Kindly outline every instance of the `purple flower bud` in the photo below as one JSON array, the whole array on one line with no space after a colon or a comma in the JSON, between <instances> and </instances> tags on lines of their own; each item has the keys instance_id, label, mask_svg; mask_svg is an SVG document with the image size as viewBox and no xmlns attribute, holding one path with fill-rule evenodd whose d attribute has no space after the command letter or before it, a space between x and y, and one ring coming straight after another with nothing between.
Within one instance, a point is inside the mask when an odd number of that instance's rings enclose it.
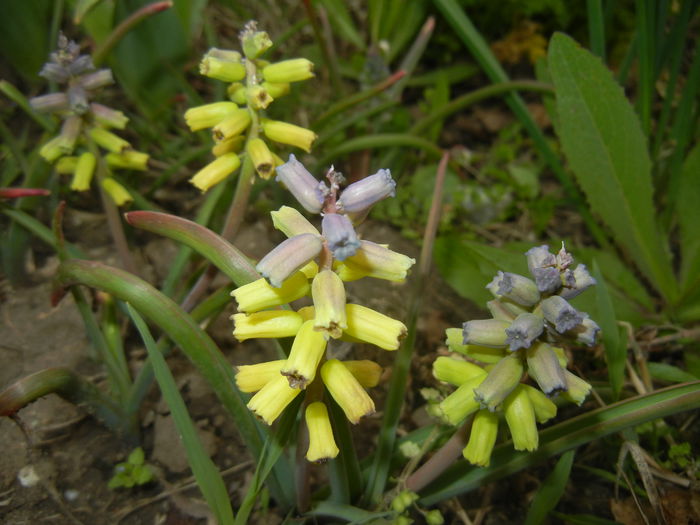
<instances>
[{"instance_id":1,"label":"purple flower bud","mask_svg":"<svg viewBox=\"0 0 700 525\"><path fill-rule=\"evenodd\" d=\"M60 65L50 62L43 65L42 69L40 70L39 75L47 79L58 83L62 83L67 80L69 75L67 70Z\"/></svg>"},{"instance_id":2,"label":"purple flower bud","mask_svg":"<svg viewBox=\"0 0 700 525\"><path fill-rule=\"evenodd\" d=\"M549 397L563 391L567 390L567 384L565 372L559 361L557 354L551 346L545 343L540 343L527 350L527 358L528 374L535 379L543 393Z\"/></svg>"},{"instance_id":3,"label":"purple flower bud","mask_svg":"<svg viewBox=\"0 0 700 525\"><path fill-rule=\"evenodd\" d=\"M544 328L544 319L540 316L530 313L524 313L519 315L505 331L507 337L506 342L509 346L510 351L515 351L521 348L529 348L535 339L540 336Z\"/></svg>"},{"instance_id":4,"label":"purple flower bud","mask_svg":"<svg viewBox=\"0 0 700 525\"><path fill-rule=\"evenodd\" d=\"M285 240L265 256L256 266L256 270L267 279L273 287L280 287L282 282L318 255L322 249L323 241L321 237L310 233L304 233Z\"/></svg>"},{"instance_id":5,"label":"purple flower bud","mask_svg":"<svg viewBox=\"0 0 700 525\"><path fill-rule=\"evenodd\" d=\"M574 328L573 332L576 336L576 342L588 346L592 346L596 344L597 335L600 330L600 328L598 324L587 316L585 316L581 324Z\"/></svg>"},{"instance_id":6,"label":"purple flower bud","mask_svg":"<svg viewBox=\"0 0 700 525\"><path fill-rule=\"evenodd\" d=\"M555 293L561 286L560 272L556 266L556 258L554 254L550 253L548 245L541 246L532 248L525 253L527 259L529 271L535 279L538 289L542 293Z\"/></svg>"},{"instance_id":7,"label":"purple flower bud","mask_svg":"<svg viewBox=\"0 0 700 525\"><path fill-rule=\"evenodd\" d=\"M540 305L544 316L547 321L554 325L557 332L563 333L576 327L583 321L583 315L575 309L561 296L555 295L541 301Z\"/></svg>"},{"instance_id":8,"label":"purple flower bud","mask_svg":"<svg viewBox=\"0 0 700 525\"><path fill-rule=\"evenodd\" d=\"M320 182L297 160L293 154L290 154L288 162L276 168L277 175L276 180L284 184L302 206L308 211L312 213L319 213L323 205L323 199L321 196L323 193L324 184Z\"/></svg>"},{"instance_id":9,"label":"purple flower bud","mask_svg":"<svg viewBox=\"0 0 700 525\"><path fill-rule=\"evenodd\" d=\"M80 84L87 90L91 90L103 87L115 83L110 69L102 69L83 76L79 80Z\"/></svg>"},{"instance_id":10,"label":"purple flower bud","mask_svg":"<svg viewBox=\"0 0 700 525\"><path fill-rule=\"evenodd\" d=\"M573 272L573 285L562 290L560 294L563 297L568 300L578 295L591 286L596 285L596 281L589 273L586 266L580 263Z\"/></svg>"},{"instance_id":11,"label":"purple flower bud","mask_svg":"<svg viewBox=\"0 0 700 525\"><path fill-rule=\"evenodd\" d=\"M69 66L68 64L68 70L71 76L77 76L87 72L94 69L92 58L88 55L81 55L76 58Z\"/></svg>"},{"instance_id":12,"label":"purple flower bud","mask_svg":"<svg viewBox=\"0 0 700 525\"><path fill-rule=\"evenodd\" d=\"M80 84L76 84L69 87L67 91L68 101L70 109L77 114L81 115L87 112L89 108L89 104L86 90Z\"/></svg>"},{"instance_id":13,"label":"purple flower bud","mask_svg":"<svg viewBox=\"0 0 700 525\"><path fill-rule=\"evenodd\" d=\"M353 213L365 210L377 202L387 197L395 195L395 190L396 182L392 179L390 170L386 169L381 169L376 173L349 185L342 193L340 198L337 203L338 209L347 213Z\"/></svg>"},{"instance_id":14,"label":"purple flower bud","mask_svg":"<svg viewBox=\"0 0 700 525\"><path fill-rule=\"evenodd\" d=\"M540 296L537 285L531 280L523 276L516 274L499 271L492 281L486 288L496 297L504 297L520 305L527 306L533 306L540 300Z\"/></svg>"},{"instance_id":15,"label":"purple flower bud","mask_svg":"<svg viewBox=\"0 0 700 525\"><path fill-rule=\"evenodd\" d=\"M68 96L64 93L59 92L57 93L52 93L32 98L29 102L32 108L41 112L47 112L62 111L68 109Z\"/></svg>"},{"instance_id":16,"label":"purple flower bud","mask_svg":"<svg viewBox=\"0 0 700 525\"><path fill-rule=\"evenodd\" d=\"M328 213L323 216L322 225L322 234L328 243L328 246L336 259L343 262L347 257L354 256L360 246L360 242L352 224L346 216L333 213Z\"/></svg>"}]
</instances>

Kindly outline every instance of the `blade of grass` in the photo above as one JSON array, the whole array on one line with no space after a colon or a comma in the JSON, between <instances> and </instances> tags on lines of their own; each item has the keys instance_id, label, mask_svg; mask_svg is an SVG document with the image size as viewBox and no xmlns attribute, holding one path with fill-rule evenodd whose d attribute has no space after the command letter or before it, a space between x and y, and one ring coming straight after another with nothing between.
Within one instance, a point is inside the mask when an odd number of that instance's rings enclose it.
<instances>
[{"instance_id":1,"label":"blade of grass","mask_svg":"<svg viewBox=\"0 0 700 525\"><path fill-rule=\"evenodd\" d=\"M574 450L569 450L561 456L552 472L543 482L534 498L526 516L525 525L538 525L542 523L550 512L554 509L562 496L565 490L570 474L575 452Z\"/></svg>"},{"instance_id":2,"label":"blade of grass","mask_svg":"<svg viewBox=\"0 0 700 525\"><path fill-rule=\"evenodd\" d=\"M621 339L614 307L604 279L597 260L594 260L593 269L593 275L596 280L595 290L599 316L599 323L601 328L608 369L608 375L613 394L613 399L618 400L624 381L625 365L627 357L626 344L626 339Z\"/></svg>"},{"instance_id":3,"label":"blade of grass","mask_svg":"<svg viewBox=\"0 0 700 525\"><path fill-rule=\"evenodd\" d=\"M655 51L655 35L653 5L653 0L635 0L637 17L636 26L638 30L638 60L639 76L637 102L637 109L645 136L649 136L651 128L651 106L654 87Z\"/></svg>"},{"instance_id":4,"label":"blade of grass","mask_svg":"<svg viewBox=\"0 0 700 525\"><path fill-rule=\"evenodd\" d=\"M546 138L537 125L524 102L519 95L512 93L505 96L505 101L528 132L540 154L557 178L583 219L589 231L601 247L609 247L609 242L605 234L597 224L587 207L583 197L559 159L550 146ZM437 6L465 45L470 51L493 83L508 82L509 78L491 51L488 45L464 12L456 0L434 0Z\"/></svg>"},{"instance_id":5,"label":"blade of grass","mask_svg":"<svg viewBox=\"0 0 700 525\"><path fill-rule=\"evenodd\" d=\"M6 80L0 80L0 92L4 93L7 97L18 105L27 115L44 129L47 133L53 133L57 127L55 123L49 118L34 110L25 96L16 87Z\"/></svg>"},{"instance_id":6,"label":"blade of grass","mask_svg":"<svg viewBox=\"0 0 700 525\"><path fill-rule=\"evenodd\" d=\"M127 304L128 311L144 343L163 397L170 411L183 444L191 468L198 485L205 499L220 525L234 524L234 516L227 490L220 473L206 452L198 436L196 428L189 415L187 409L175 383L174 379L145 322L131 305Z\"/></svg>"},{"instance_id":7,"label":"blade of grass","mask_svg":"<svg viewBox=\"0 0 700 525\"><path fill-rule=\"evenodd\" d=\"M589 44L592 52L604 61L606 58L605 33L605 22L602 10L602 0L587 0L588 25L589 33Z\"/></svg>"}]
</instances>

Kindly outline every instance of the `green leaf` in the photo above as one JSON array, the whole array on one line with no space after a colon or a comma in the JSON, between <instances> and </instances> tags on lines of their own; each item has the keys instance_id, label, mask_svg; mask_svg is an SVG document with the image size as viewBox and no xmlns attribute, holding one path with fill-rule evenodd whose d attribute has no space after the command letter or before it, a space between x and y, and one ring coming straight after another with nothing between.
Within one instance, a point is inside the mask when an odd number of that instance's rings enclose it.
<instances>
[{"instance_id":1,"label":"green leaf","mask_svg":"<svg viewBox=\"0 0 700 525\"><path fill-rule=\"evenodd\" d=\"M156 379L159 385L164 399L170 411L185 449L186 454L193 473L201 492L220 525L232 525L234 521L233 511L223 478L205 450L198 436L196 428L189 415L187 409L165 360L143 319L131 305L127 304L128 311L143 340L153 367Z\"/></svg>"},{"instance_id":2,"label":"green leaf","mask_svg":"<svg viewBox=\"0 0 700 525\"><path fill-rule=\"evenodd\" d=\"M696 381L700 378L693 374L685 371L675 366L666 363L652 362L648 362L647 365L649 371L653 379L666 382L677 383Z\"/></svg>"},{"instance_id":3,"label":"green leaf","mask_svg":"<svg viewBox=\"0 0 700 525\"><path fill-rule=\"evenodd\" d=\"M364 40L358 31L351 17L346 4L343 0L320 0L320 4L326 9L328 15L328 20L339 36L351 43L360 50L364 50L365 46Z\"/></svg>"},{"instance_id":4,"label":"green leaf","mask_svg":"<svg viewBox=\"0 0 700 525\"><path fill-rule=\"evenodd\" d=\"M360 524L392 515L394 512L371 512L354 506L324 501L322 501L306 514L310 516L325 516L340 519L356 524Z\"/></svg>"},{"instance_id":5,"label":"green leaf","mask_svg":"<svg viewBox=\"0 0 700 525\"><path fill-rule=\"evenodd\" d=\"M140 447L138 447L132 451L128 457L127 462L132 465L141 465L144 463L145 457L143 449Z\"/></svg>"},{"instance_id":6,"label":"green leaf","mask_svg":"<svg viewBox=\"0 0 700 525\"><path fill-rule=\"evenodd\" d=\"M651 167L645 139L636 114L610 72L599 59L583 49L568 36L558 33L552 37L548 58L550 73L555 86L559 119L558 133L568 160L593 210L611 230L615 241L619 243L667 301L672 301L677 292L669 257L656 224L651 179Z\"/></svg>"},{"instance_id":7,"label":"green leaf","mask_svg":"<svg viewBox=\"0 0 700 525\"><path fill-rule=\"evenodd\" d=\"M537 525L543 522L547 516L556 506L564 492L569 478L574 457L575 450L570 450L563 454L550 474L543 482L533 500L525 520L525 525Z\"/></svg>"},{"instance_id":8,"label":"green leaf","mask_svg":"<svg viewBox=\"0 0 700 525\"><path fill-rule=\"evenodd\" d=\"M613 397L617 401L624 382L625 364L627 355L626 348L626 339L621 339L614 308L604 279L597 261L594 261L592 276L598 281L595 287L599 317L597 321L602 331L602 339L604 344L608 370L609 381L613 391Z\"/></svg>"},{"instance_id":9,"label":"green leaf","mask_svg":"<svg viewBox=\"0 0 700 525\"><path fill-rule=\"evenodd\" d=\"M237 249L222 237L207 228L196 223L176 216L158 212L140 211L135 211L125 214L126 221L133 226L166 236L182 243L192 248L206 258L223 272L235 283L239 286L246 284L260 278L260 276L246 257Z\"/></svg>"},{"instance_id":10,"label":"green leaf","mask_svg":"<svg viewBox=\"0 0 700 525\"><path fill-rule=\"evenodd\" d=\"M677 212L680 237L681 263L680 274L681 290L684 292L700 279L700 205L700 147L700 143L693 148L687 157L682 170Z\"/></svg>"},{"instance_id":11,"label":"green leaf","mask_svg":"<svg viewBox=\"0 0 700 525\"><path fill-rule=\"evenodd\" d=\"M443 277L460 295L471 300L477 304L482 305L494 298L485 287L492 279L498 270L528 275L527 262L524 254L530 245L511 245L508 249L489 247L473 241L462 240L455 236L444 236L435 240L434 259Z\"/></svg>"}]
</instances>

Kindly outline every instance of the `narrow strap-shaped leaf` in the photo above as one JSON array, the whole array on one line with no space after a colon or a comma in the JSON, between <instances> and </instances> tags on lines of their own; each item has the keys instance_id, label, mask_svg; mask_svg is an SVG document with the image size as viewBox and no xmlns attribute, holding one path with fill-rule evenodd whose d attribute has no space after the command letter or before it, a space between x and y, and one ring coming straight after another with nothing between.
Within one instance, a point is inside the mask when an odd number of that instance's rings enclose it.
<instances>
[{"instance_id":1,"label":"narrow strap-shaped leaf","mask_svg":"<svg viewBox=\"0 0 700 525\"><path fill-rule=\"evenodd\" d=\"M145 322L131 305L127 304L128 311L145 344L158 383L164 399L172 415L174 422L184 446L188 461L201 492L220 525L234 524L233 512L224 481L220 473L205 450L198 436L195 426L190 417L184 402L179 392L174 379Z\"/></svg>"},{"instance_id":2,"label":"narrow strap-shaped leaf","mask_svg":"<svg viewBox=\"0 0 700 525\"><path fill-rule=\"evenodd\" d=\"M240 286L261 278L252 265L242 253L222 237L207 228L196 223L173 215L163 213L144 211L135 211L124 214L127 222L133 226L166 236L185 244L199 253L223 272L235 283Z\"/></svg>"},{"instance_id":3,"label":"narrow strap-shaped leaf","mask_svg":"<svg viewBox=\"0 0 700 525\"><path fill-rule=\"evenodd\" d=\"M651 167L646 142L637 117L619 85L614 81L611 73L601 62L566 35L557 32L552 38L548 57L551 76L555 85L559 123L558 132L568 160L594 212L598 214L610 229L616 242L623 248L666 300L673 300L676 294L676 286L667 250L662 241L655 219L651 179Z\"/></svg>"},{"instance_id":4,"label":"narrow strap-shaped leaf","mask_svg":"<svg viewBox=\"0 0 700 525\"><path fill-rule=\"evenodd\" d=\"M528 511L525 521L525 525L538 525L542 523L551 510L553 510L563 494L570 474L575 452L573 449L563 454L550 474L544 481L540 487Z\"/></svg>"},{"instance_id":5,"label":"narrow strap-shaped leaf","mask_svg":"<svg viewBox=\"0 0 700 525\"><path fill-rule=\"evenodd\" d=\"M130 303L138 311L159 326L182 350L203 375L233 418L245 442L254 457L258 457L262 448L261 434L240 393L235 385L234 371L214 342L206 332L173 301L141 279L120 269L93 261L77 260L69 260L60 264L58 272L58 282L62 285L82 284L106 291L121 300Z\"/></svg>"}]
</instances>

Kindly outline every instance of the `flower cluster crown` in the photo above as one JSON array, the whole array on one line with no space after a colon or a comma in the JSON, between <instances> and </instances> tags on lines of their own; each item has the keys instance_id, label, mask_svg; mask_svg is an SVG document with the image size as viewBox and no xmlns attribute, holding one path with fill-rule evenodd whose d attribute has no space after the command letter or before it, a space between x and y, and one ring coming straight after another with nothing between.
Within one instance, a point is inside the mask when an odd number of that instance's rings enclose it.
<instances>
[{"instance_id":1,"label":"flower cluster crown","mask_svg":"<svg viewBox=\"0 0 700 525\"><path fill-rule=\"evenodd\" d=\"M363 416L374 413L374 402L364 389L378 385L381 374L381 366L370 360L339 360L329 354L329 342L334 340L371 343L385 350L396 350L407 331L405 325L399 321L360 304L347 303L344 282L366 277L402 282L415 260L381 245L360 239L352 223L363 218L374 203L394 194L395 184L388 170L382 170L348 186L341 192L342 175L331 168L327 174L328 184L319 181L291 154L289 161L277 168L277 180L285 185L307 211L323 215L321 232L296 209L285 206L272 213L274 226L288 237L261 260L256 268L264 277L232 291L240 312L232 316L235 326L233 334L237 339L295 337L287 359L238 367L236 378L239 389L254 394L247 406L266 423L271 424L295 397L305 391L305 416L310 438L309 448L306 456L309 461L322 461L338 455L324 397L330 396L341 408L350 422L356 425ZM276 307L310 294L314 304L295 311Z\"/></svg>"},{"instance_id":2,"label":"flower cluster crown","mask_svg":"<svg viewBox=\"0 0 700 525\"><path fill-rule=\"evenodd\" d=\"M147 170L148 154L134 150L128 142L111 131L111 129L124 130L129 120L122 112L89 100L97 90L114 82L110 69L96 69L89 55L81 55L79 45L60 34L58 41L58 49L50 55L50 59L38 74L66 88L64 90L32 98L29 103L38 111L57 114L63 121L59 134L41 147L40 155L55 166L56 171L61 174L72 174L71 190L84 191L89 189L98 160L96 156L97 146L105 151L103 160L109 169L129 169L143 171ZM100 180L103 187L118 206L130 201L132 197L125 188L110 175Z\"/></svg>"},{"instance_id":3,"label":"flower cluster crown","mask_svg":"<svg viewBox=\"0 0 700 525\"><path fill-rule=\"evenodd\" d=\"M563 247L556 255L549 252L548 246L538 246L525 253L532 278L500 271L486 288L496 297L486 304L493 318L465 322L462 329L454 328L447 329L447 344L451 351L464 355L466 359L442 356L434 362L433 373L438 380L456 386L456 390L437 405L439 415L448 423L457 425L474 413L469 442L463 451L464 457L473 464L487 466L496 440L500 415L504 415L516 450L535 450L538 446L537 423L543 423L556 415L557 408L550 398L557 395L580 405L592 387L567 369L568 360L562 345L567 344L593 346L600 328L588 315L575 309L568 301L596 283L583 264L572 270L573 258Z\"/></svg>"},{"instance_id":4,"label":"flower cluster crown","mask_svg":"<svg viewBox=\"0 0 700 525\"><path fill-rule=\"evenodd\" d=\"M212 48L203 57L198 71L205 76L229 83L227 91L229 100L190 108L185 114L186 123L193 132L211 127L214 144L212 151L216 159L196 173L189 181L204 192L227 177L239 168L242 156L246 155L261 178L268 179L274 175L276 165L284 162L271 151L261 134L271 141L294 146L308 152L316 136L312 131L290 123L268 119L263 113L276 100L289 92L290 83L306 80L313 77L313 63L303 57L271 63L259 57L273 44L266 32L257 30L255 22L249 22L240 35L243 56L237 51Z\"/></svg>"}]
</instances>

